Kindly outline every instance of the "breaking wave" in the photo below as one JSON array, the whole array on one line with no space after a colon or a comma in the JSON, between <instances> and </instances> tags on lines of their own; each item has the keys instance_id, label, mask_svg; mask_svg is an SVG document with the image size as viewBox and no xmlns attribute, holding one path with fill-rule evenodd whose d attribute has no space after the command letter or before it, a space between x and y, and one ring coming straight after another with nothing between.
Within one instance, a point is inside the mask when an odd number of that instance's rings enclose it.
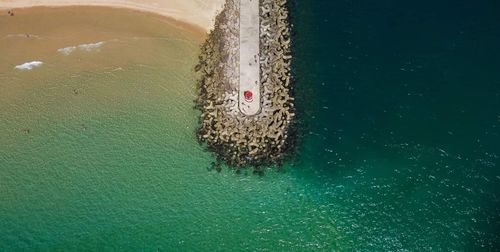
<instances>
[{"instance_id":1,"label":"breaking wave","mask_svg":"<svg viewBox=\"0 0 500 252\"><path fill-rule=\"evenodd\" d=\"M44 63L40 61L30 61L32 62L28 62L15 66L15 69L22 70L32 70L34 68L39 67Z\"/></svg>"},{"instance_id":2,"label":"breaking wave","mask_svg":"<svg viewBox=\"0 0 500 252\"><path fill-rule=\"evenodd\" d=\"M57 51L63 54L68 55L72 53L77 49L89 52L94 50L98 50L104 43L105 45L105 41L101 41L99 42L86 44L82 44L75 46L71 46L63 48L58 49Z\"/></svg>"}]
</instances>

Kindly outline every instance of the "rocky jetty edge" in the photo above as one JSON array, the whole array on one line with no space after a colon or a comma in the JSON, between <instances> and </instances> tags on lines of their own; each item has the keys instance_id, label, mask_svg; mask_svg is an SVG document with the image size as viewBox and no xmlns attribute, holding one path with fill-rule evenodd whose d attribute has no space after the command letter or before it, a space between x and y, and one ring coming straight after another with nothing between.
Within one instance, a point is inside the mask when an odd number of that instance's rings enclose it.
<instances>
[{"instance_id":1,"label":"rocky jetty edge","mask_svg":"<svg viewBox=\"0 0 500 252\"><path fill-rule=\"evenodd\" d=\"M244 167L254 167L258 173L261 166L279 165L294 151L295 133L295 113L291 67L291 33L288 16L287 0L260 0L260 56L261 104L261 112L252 116L246 116L239 111L238 104L239 67L239 0L227 0L222 11L216 18L214 28L209 34L207 39L202 46L198 64L195 69L201 76L197 85L198 91L195 107L201 111L197 133L198 141L217 155L217 162L213 164L215 169L220 171L221 163L238 169Z\"/></svg>"}]
</instances>

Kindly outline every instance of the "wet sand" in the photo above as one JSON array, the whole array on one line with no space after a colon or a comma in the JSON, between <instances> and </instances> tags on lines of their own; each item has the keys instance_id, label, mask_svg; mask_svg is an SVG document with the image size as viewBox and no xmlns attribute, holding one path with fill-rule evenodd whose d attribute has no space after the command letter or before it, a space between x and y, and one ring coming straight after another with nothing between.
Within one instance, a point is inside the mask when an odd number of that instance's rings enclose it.
<instances>
[{"instance_id":1,"label":"wet sand","mask_svg":"<svg viewBox=\"0 0 500 252\"><path fill-rule=\"evenodd\" d=\"M200 27L205 30L208 30L212 27L214 18L217 12L221 10L225 0L171 0L167 1L155 0L88 0L84 1L80 0L16 0L14 1L0 1L0 9L5 11L9 9L30 7L39 6L99 6L118 7L131 9L150 12L165 16L171 17L177 20L190 23Z\"/></svg>"},{"instance_id":2,"label":"wet sand","mask_svg":"<svg viewBox=\"0 0 500 252\"><path fill-rule=\"evenodd\" d=\"M61 56L60 49L82 45L97 46L88 52L97 51L111 44L123 44L125 40L144 38L151 38L181 40L187 40L191 43L201 43L205 36L204 31L199 27L156 14L130 10L107 7L36 7L16 10L14 16L0 15L0 40L2 44L0 48L0 72L7 73L17 65L35 60L49 63L55 57ZM125 58L115 54L116 57L108 57L106 61L118 63ZM139 54L130 59L135 60L146 57L148 54ZM86 65L98 67L100 62L93 62ZM80 59L76 59L83 64L87 64ZM176 38L168 38L171 34ZM77 49L76 53L83 51ZM87 56L94 54L83 54Z\"/></svg>"},{"instance_id":3,"label":"wet sand","mask_svg":"<svg viewBox=\"0 0 500 252\"><path fill-rule=\"evenodd\" d=\"M0 109L2 115L31 113L35 111L44 117L44 111L53 110L52 105L58 104L62 106L70 99L85 97L94 101L86 104L91 107L100 106L114 106L105 101L111 97L126 97L131 85L139 89L146 84L153 84L168 98L170 94L166 90L173 90L173 93L182 93L179 99L193 96L195 79L193 71L200 43L205 39L205 32L199 28L152 13L146 14L133 10L103 7L34 7L16 11L13 17L5 15L0 16L0 78ZM23 70L18 67L31 62L42 62L38 67ZM16 133L19 129L7 129ZM21 116L20 120L29 119Z\"/></svg>"}]
</instances>

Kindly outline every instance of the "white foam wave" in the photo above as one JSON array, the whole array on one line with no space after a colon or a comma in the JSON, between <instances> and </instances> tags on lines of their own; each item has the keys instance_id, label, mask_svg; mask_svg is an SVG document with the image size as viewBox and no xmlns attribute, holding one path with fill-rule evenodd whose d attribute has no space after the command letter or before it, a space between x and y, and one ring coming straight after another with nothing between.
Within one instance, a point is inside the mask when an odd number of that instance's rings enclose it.
<instances>
[{"instance_id":1,"label":"white foam wave","mask_svg":"<svg viewBox=\"0 0 500 252\"><path fill-rule=\"evenodd\" d=\"M39 67L44 63L40 61L30 61L32 62L28 62L15 66L15 69L22 70L32 70L34 68Z\"/></svg>"},{"instance_id":2,"label":"white foam wave","mask_svg":"<svg viewBox=\"0 0 500 252\"><path fill-rule=\"evenodd\" d=\"M87 44L82 44L78 46L78 48L84 50L89 51L97 49L102 46L105 42L103 41L100 42Z\"/></svg>"},{"instance_id":3,"label":"white foam wave","mask_svg":"<svg viewBox=\"0 0 500 252\"><path fill-rule=\"evenodd\" d=\"M99 42L86 44L82 44L75 46L71 46L63 48L58 49L57 51L63 54L68 55L72 53L76 50L78 49L89 52L94 50L98 50L101 46L105 44L105 41L101 41Z\"/></svg>"},{"instance_id":4,"label":"white foam wave","mask_svg":"<svg viewBox=\"0 0 500 252\"><path fill-rule=\"evenodd\" d=\"M73 51L77 49L77 47L75 46L71 46L69 47L61 48L57 50L59 52L63 54L68 55L72 53Z\"/></svg>"}]
</instances>

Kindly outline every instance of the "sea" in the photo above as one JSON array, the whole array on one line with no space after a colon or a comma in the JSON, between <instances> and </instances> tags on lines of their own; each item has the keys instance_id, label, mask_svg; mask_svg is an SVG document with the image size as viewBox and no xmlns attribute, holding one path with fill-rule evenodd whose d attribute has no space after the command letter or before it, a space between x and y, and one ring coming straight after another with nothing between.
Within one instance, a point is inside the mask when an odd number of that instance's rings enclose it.
<instances>
[{"instance_id":1,"label":"sea","mask_svg":"<svg viewBox=\"0 0 500 252\"><path fill-rule=\"evenodd\" d=\"M290 18L293 30L293 72L299 132L295 150L282 166L267 167L264 174L256 175L249 168L240 173L225 167L220 173L210 168L216 157L196 141L199 112L194 109L198 76L194 71L201 44L206 37L200 29L156 15L121 9L98 7L33 8L14 10L15 15L0 13L0 251L498 251L500 244L500 2L492 0L355 1L289 0Z\"/></svg>"}]
</instances>

